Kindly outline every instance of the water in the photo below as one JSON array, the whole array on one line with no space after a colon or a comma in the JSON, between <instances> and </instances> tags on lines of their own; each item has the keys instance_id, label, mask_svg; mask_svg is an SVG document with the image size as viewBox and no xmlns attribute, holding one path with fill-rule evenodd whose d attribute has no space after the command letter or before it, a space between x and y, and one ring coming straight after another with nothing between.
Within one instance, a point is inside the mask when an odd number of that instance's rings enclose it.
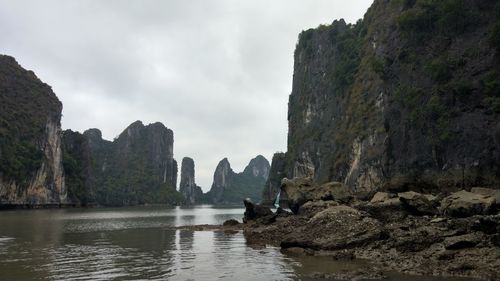
<instances>
[{"instance_id":1,"label":"water","mask_svg":"<svg viewBox=\"0 0 500 281\"><path fill-rule=\"evenodd\" d=\"M330 272L352 270L361 267L363 263L339 263L327 258L297 257L284 255L276 248L254 249L248 246L242 233L231 234L220 232L197 232L175 229L174 226L198 224L218 224L232 218L240 220L244 210L239 208L217 208L209 206L200 206L195 208L140 207L113 209L22 210L0 212L0 280L216 280L308 280L308 275L316 271ZM453 280L455 279L419 278L395 276L393 280Z\"/></svg>"}]
</instances>

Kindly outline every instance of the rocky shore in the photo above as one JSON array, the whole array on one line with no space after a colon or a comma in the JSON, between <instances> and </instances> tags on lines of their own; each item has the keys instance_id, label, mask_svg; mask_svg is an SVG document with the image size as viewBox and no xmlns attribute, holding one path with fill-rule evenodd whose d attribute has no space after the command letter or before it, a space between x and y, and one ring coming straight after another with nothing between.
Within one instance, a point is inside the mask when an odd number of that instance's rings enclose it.
<instances>
[{"instance_id":1,"label":"rocky shore","mask_svg":"<svg viewBox=\"0 0 500 281\"><path fill-rule=\"evenodd\" d=\"M384 272L397 272L414 275L453 276L473 277L482 280L498 280L500 276L500 214L498 213L500 200L500 190L481 188L474 188L449 194L423 194L411 191L396 193L378 192L364 201L353 195L340 183L331 183L316 187L310 179L303 178L291 180L284 180L282 189L288 193L291 213L279 207L275 213L268 208L245 200L246 211L244 217L244 224L233 224L218 227L196 226L197 230L234 230L242 229L249 245L262 247L267 245L280 247L286 252L296 255L329 256L336 260L364 259L369 261L374 267L362 272L329 276L318 273L318 278L333 278L343 280L381 279L385 276Z\"/></svg>"}]
</instances>

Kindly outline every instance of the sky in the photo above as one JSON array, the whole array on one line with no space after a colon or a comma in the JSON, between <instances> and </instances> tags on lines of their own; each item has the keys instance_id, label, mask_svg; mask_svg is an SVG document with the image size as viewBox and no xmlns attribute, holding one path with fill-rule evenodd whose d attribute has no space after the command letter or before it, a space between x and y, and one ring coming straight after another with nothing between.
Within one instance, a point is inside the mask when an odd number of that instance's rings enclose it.
<instances>
[{"instance_id":1,"label":"sky","mask_svg":"<svg viewBox=\"0 0 500 281\"><path fill-rule=\"evenodd\" d=\"M105 139L111 140L133 122L140 119L145 124L159 121L174 131L174 156L179 163L185 155L194 159L196 168L196 181L206 192L210 189L215 168L220 160L227 157L234 171L241 172L251 159L260 154L270 161L275 152L286 151L287 137L287 101L292 89L293 69L293 52L300 32L342 18L349 22L355 22L364 15L373 0L141 0L0 0L0 53L15 57L23 67L34 71L41 80L50 85L63 104L62 128L82 132L89 128L100 128Z\"/></svg>"}]
</instances>

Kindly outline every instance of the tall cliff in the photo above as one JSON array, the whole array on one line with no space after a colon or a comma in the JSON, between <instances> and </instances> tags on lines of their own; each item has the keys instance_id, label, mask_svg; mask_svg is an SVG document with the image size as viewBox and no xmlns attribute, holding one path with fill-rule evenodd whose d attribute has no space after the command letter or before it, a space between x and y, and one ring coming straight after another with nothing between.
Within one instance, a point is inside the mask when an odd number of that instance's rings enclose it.
<instances>
[{"instance_id":1,"label":"tall cliff","mask_svg":"<svg viewBox=\"0 0 500 281\"><path fill-rule=\"evenodd\" d=\"M179 188L179 192L183 195L185 199L187 204L194 205L192 204L202 203L203 197L203 193L201 187L197 186L195 180L195 167L194 160L188 157L184 157L182 161L181 168L181 174Z\"/></svg>"},{"instance_id":2,"label":"tall cliff","mask_svg":"<svg viewBox=\"0 0 500 281\"><path fill-rule=\"evenodd\" d=\"M233 171L227 158L220 161L214 173L214 180L211 189L206 195L204 199L210 203L220 204L227 203L241 203L245 198L249 198L257 202L261 201L262 192L266 181L269 175L270 167L269 162L262 156L260 155L250 161L242 173L236 173Z\"/></svg>"},{"instance_id":3,"label":"tall cliff","mask_svg":"<svg viewBox=\"0 0 500 281\"><path fill-rule=\"evenodd\" d=\"M32 205L30 206L68 204L63 173L61 146L61 129L60 125L62 105L50 87L38 79L33 72L24 69L11 57L0 54L0 206Z\"/></svg>"},{"instance_id":4,"label":"tall cliff","mask_svg":"<svg viewBox=\"0 0 500 281\"><path fill-rule=\"evenodd\" d=\"M64 131L64 156L68 187L72 199L83 204L88 202L111 206L131 205L149 203L171 203L175 204L184 202L182 196L175 190L177 178L177 163L173 157L173 132L160 123L155 123L145 126L139 121L135 121L112 142L103 140L100 130L94 129L88 130L82 134L69 131Z\"/></svg>"},{"instance_id":5,"label":"tall cliff","mask_svg":"<svg viewBox=\"0 0 500 281\"><path fill-rule=\"evenodd\" d=\"M281 181L286 175L286 153L274 153L272 160L269 175L265 184L264 189L262 195L262 204L268 206L273 206L280 195L280 201L287 198L285 194L280 194Z\"/></svg>"},{"instance_id":6,"label":"tall cliff","mask_svg":"<svg viewBox=\"0 0 500 281\"><path fill-rule=\"evenodd\" d=\"M289 99L289 127L287 161L287 177L312 176L317 182L342 181L356 191L372 191L378 189L452 189L476 186L500 186L500 70L499 66L500 38L500 5L491 0L404 0L398 1L376 0L363 18L355 24L347 24L342 20L302 32L296 47L292 93Z\"/></svg>"}]
</instances>

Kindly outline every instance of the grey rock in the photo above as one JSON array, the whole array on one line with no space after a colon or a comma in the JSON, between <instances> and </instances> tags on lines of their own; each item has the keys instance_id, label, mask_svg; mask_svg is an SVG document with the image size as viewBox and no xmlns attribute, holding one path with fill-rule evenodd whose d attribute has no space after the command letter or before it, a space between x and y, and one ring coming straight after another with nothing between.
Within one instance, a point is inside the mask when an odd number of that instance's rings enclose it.
<instances>
[{"instance_id":1,"label":"grey rock","mask_svg":"<svg viewBox=\"0 0 500 281\"><path fill-rule=\"evenodd\" d=\"M441 210L444 214L455 217L466 217L476 215L484 215L488 214L492 211L495 201L494 197L486 196L469 192L462 190L463 191L456 192L447 197L442 200L441 205Z\"/></svg>"}]
</instances>

